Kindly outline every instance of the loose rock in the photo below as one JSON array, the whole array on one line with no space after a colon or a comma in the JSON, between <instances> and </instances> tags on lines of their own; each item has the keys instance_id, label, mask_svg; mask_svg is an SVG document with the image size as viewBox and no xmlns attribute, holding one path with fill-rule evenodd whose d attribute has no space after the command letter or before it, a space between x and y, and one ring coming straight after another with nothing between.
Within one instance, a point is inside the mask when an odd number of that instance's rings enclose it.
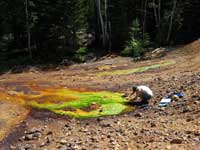
<instances>
[{"instance_id":1,"label":"loose rock","mask_svg":"<svg viewBox=\"0 0 200 150\"><path fill-rule=\"evenodd\" d=\"M169 143L174 144L181 144L183 141L180 139L174 139Z\"/></svg>"}]
</instances>

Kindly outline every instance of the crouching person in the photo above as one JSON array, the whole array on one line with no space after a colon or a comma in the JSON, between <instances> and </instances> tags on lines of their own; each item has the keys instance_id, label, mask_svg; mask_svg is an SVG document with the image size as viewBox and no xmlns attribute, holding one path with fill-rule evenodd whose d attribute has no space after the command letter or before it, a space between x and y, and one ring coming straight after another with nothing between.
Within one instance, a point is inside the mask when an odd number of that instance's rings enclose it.
<instances>
[{"instance_id":1,"label":"crouching person","mask_svg":"<svg viewBox=\"0 0 200 150\"><path fill-rule=\"evenodd\" d=\"M153 93L151 89L149 87L142 85L136 86L138 85L133 85L132 88L132 92L128 97L129 101L135 103L133 102L139 98L140 100L139 104L142 105L147 105L149 104L149 100L153 97ZM131 97L134 96L133 98Z\"/></svg>"}]
</instances>

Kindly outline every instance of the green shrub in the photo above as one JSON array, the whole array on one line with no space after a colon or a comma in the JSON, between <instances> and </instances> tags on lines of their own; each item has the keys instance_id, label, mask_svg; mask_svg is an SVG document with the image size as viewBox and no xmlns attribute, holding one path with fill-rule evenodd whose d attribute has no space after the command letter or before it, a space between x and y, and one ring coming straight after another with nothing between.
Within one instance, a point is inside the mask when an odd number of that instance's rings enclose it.
<instances>
[{"instance_id":1,"label":"green shrub","mask_svg":"<svg viewBox=\"0 0 200 150\"><path fill-rule=\"evenodd\" d=\"M149 46L150 42L150 40L148 34L145 33L143 37L140 26L138 19L135 19L133 22L133 27L129 30L131 30L129 34L130 34L130 40L128 40L124 49L125 50L122 50L121 54L124 56L128 56L137 57L142 55L144 51L144 48L148 46Z\"/></svg>"},{"instance_id":2,"label":"green shrub","mask_svg":"<svg viewBox=\"0 0 200 150\"><path fill-rule=\"evenodd\" d=\"M85 62L86 61L86 57L85 56L89 53L89 49L86 47L80 47L76 52L76 53L74 57L76 61L81 62Z\"/></svg>"},{"instance_id":3,"label":"green shrub","mask_svg":"<svg viewBox=\"0 0 200 150\"><path fill-rule=\"evenodd\" d=\"M79 54L84 55L88 53L89 51L90 50L86 47L80 47L76 52L76 54Z\"/></svg>"},{"instance_id":4,"label":"green shrub","mask_svg":"<svg viewBox=\"0 0 200 150\"><path fill-rule=\"evenodd\" d=\"M125 48L122 52L122 55L127 56L131 56L136 57L140 56L143 51L142 45L141 41L135 39L131 39L131 40L127 42L127 46Z\"/></svg>"},{"instance_id":5,"label":"green shrub","mask_svg":"<svg viewBox=\"0 0 200 150\"><path fill-rule=\"evenodd\" d=\"M74 57L77 62L81 62L79 63L85 62L85 56L83 55L77 54L76 53Z\"/></svg>"}]
</instances>

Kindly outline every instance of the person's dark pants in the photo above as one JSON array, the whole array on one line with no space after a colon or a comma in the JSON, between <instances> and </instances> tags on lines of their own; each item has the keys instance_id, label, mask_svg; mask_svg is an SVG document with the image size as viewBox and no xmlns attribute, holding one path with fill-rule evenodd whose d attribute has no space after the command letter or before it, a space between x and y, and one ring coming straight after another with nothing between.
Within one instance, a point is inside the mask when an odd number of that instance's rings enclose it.
<instances>
[{"instance_id":1,"label":"person's dark pants","mask_svg":"<svg viewBox=\"0 0 200 150\"><path fill-rule=\"evenodd\" d=\"M149 98L150 100L152 96L147 94L143 94L141 102L142 106L143 104L147 104L148 106L149 102Z\"/></svg>"}]
</instances>

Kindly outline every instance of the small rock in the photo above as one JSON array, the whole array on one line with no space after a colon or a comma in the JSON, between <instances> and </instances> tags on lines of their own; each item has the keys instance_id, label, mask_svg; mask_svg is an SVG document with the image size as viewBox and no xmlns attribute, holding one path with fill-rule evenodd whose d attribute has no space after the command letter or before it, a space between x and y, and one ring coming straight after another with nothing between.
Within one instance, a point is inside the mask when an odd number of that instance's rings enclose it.
<instances>
[{"instance_id":1,"label":"small rock","mask_svg":"<svg viewBox=\"0 0 200 150\"><path fill-rule=\"evenodd\" d=\"M104 127L111 127L111 124L110 123L106 123L101 125Z\"/></svg>"},{"instance_id":2,"label":"small rock","mask_svg":"<svg viewBox=\"0 0 200 150\"><path fill-rule=\"evenodd\" d=\"M44 142L40 144L40 147L42 147L46 146L46 142Z\"/></svg>"},{"instance_id":3,"label":"small rock","mask_svg":"<svg viewBox=\"0 0 200 150\"><path fill-rule=\"evenodd\" d=\"M150 127L156 127L156 124L152 122L150 123Z\"/></svg>"},{"instance_id":4,"label":"small rock","mask_svg":"<svg viewBox=\"0 0 200 150\"><path fill-rule=\"evenodd\" d=\"M93 143L97 141L94 137L91 137L90 139L92 142Z\"/></svg>"},{"instance_id":5,"label":"small rock","mask_svg":"<svg viewBox=\"0 0 200 150\"><path fill-rule=\"evenodd\" d=\"M31 148L31 145L30 144L26 144L24 147L25 150L27 150Z\"/></svg>"},{"instance_id":6,"label":"small rock","mask_svg":"<svg viewBox=\"0 0 200 150\"><path fill-rule=\"evenodd\" d=\"M198 105L200 102L198 101L197 101L192 102L196 105Z\"/></svg>"},{"instance_id":7,"label":"small rock","mask_svg":"<svg viewBox=\"0 0 200 150\"><path fill-rule=\"evenodd\" d=\"M17 147L10 145L10 149L13 150L17 148Z\"/></svg>"},{"instance_id":8,"label":"small rock","mask_svg":"<svg viewBox=\"0 0 200 150\"><path fill-rule=\"evenodd\" d=\"M188 122L195 120L194 119L190 117L189 117L185 120Z\"/></svg>"},{"instance_id":9,"label":"small rock","mask_svg":"<svg viewBox=\"0 0 200 150\"><path fill-rule=\"evenodd\" d=\"M77 145L76 145L72 148L75 149L79 149L81 148Z\"/></svg>"},{"instance_id":10,"label":"small rock","mask_svg":"<svg viewBox=\"0 0 200 150\"><path fill-rule=\"evenodd\" d=\"M68 124L65 125L66 128L70 128L71 126Z\"/></svg>"},{"instance_id":11,"label":"small rock","mask_svg":"<svg viewBox=\"0 0 200 150\"><path fill-rule=\"evenodd\" d=\"M200 136L200 131L197 131L195 132L194 133L195 136Z\"/></svg>"},{"instance_id":12,"label":"small rock","mask_svg":"<svg viewBox=\"0 0 200 150\"><path fill-rule=\"evenodd\" d=\"M102 118L97 118L98 123L99 122L103 120Z\"/></svg>"},{"instance_id":13,"label":"small rock","mask_svg":"<svg viewBox=\"0 0 200 150\"><path fill-rule=\"evenodd\" d=\"M30 133L42 132L42 129L41 128L37 128L35 127L29 130L31 131L27 132L29 133L32 134Z\"/></svg>"},{"instance_id":14,"label":"small rock","mask_svg":"<svg viewBox=\"0 0 200 150\"><path fill-rule=\"evenodd\" d=\"M174 144L181 144L183 141L180 139L174 139L169 143Z\"/></svg>"},{"instance_id":15,"label":"small rock","mask_svg":"<svg viewBox=\"0 0 200 150\"><path fill-rule=\"evenodd\" d=\"M188 106L185 106L183 109L183 113L190 112L191 110L192 109Z\"/></svg>"},{"instance_id":16,"label":"small rock","mask_svg":"<svg viewBox=\"0 0 200 150\"><path fill-rule=\"evenodd\" d=\"M137 135L139 134L135 131L134 133L133 131L133 135Z\"/></svg>"},{"instance_id":17,"label":"small rock","mask_svg":"<svg viewBox=\"0 0 200 150\"><path fill-rule=\"evenodd\" d=\"M34 138L32 134L27 134L29 135L25 135L24 140L27 140L25 141L30 140L34 140Z\"/></svg>"},{"instance_id":18,"label":"small rock","mask_svg":"<svg viewBox=\"0 0 200 150\"><path fill-rule=\"evenodd\" d=\"M187 140L187 136L183 136L183 140L186 141Z\"/></svg>"},{"instance_id":19,"label":"small rock","mask_svg":"<svg viewBox=\"0 0 200 150\"><path fill-rule=\"evenodd\" d=\"M112 138L110 139L110 143L112 143L116 141L114 140L116 139Z\"/></svg>"},{"instance_id":20,"label":"small rock","mask_svg":"<svg viewBox=\"0 0 200 150\"><path fill-rule=\"evenodd\" d=\"M68 142L66 140L62 139L59 143L63 145L67 144Z\"/></svg>"},{"instance_id":21,"label":"small rock","mask_svg":"<svg viewBox=\"0 0 200 150\"><path fill-rule=\"evenodd\" d=\"M142 114L138 112L139 113L137 113L133 116L138 117L142 117Z\"/></svg>"},{"instance_id":22,"label":"small rock","mask_svg":"<svg viewBox=\"0 0 200 150\"><path fill-rule=\"evenodd\" d=\"M81 130L79 131L86 133L88 132L88 129L86 128L81 128Z\"/></svg>"},{"instance_id":23,"label":"small rock","mask_svg":"<svg viewBox=\"0 0 200 150\"><path fill-rule=\"evenodd\" d=\"M52 135L53 133L54 132L51 131L47 132L46 136L47 135Z\"/></svg>"},{"instance_id":24,"label":"small rock","mask_svg":"<svg viewBox=\"0 0 200 150\"><path fill-rule=\"evenodd\" d=\"M171 149L171 145L168 145L166 148L169 150Z\"/></svg>"},{"instance_id":25,"label":"small rock","mask_svg":"<svg viewBox=\"0 0 200 150\"><path fill-rule=\"evenodd\" d=\"M41 137L42 136L41 133L37 133L39 132L33 134L34 139L37 139Z\"/></svg>"},{"instance_id":26,"label":"small rock","mask_svg":"<svg viewBox=\"0 0 200 150\"><path fill-rule=\"evenodd\" d=\"M63 145L62 146L60 145L56 147L58 148L56 149L62 150L66 150L71 149Z\"/></svg>"},{"instance_id":27,"label":"small rock","mask_svg":"<svg viewBox=\"0 0 200 150\"><path fill-rule=\"evenodd\" d=\"M193 96L192 94L192 98L198 98L200 96L198 94L194 94Z\"/></svg>"},{"instance_id":28,"label":"small rock","mask_svg":"<svg viewBox=\"0 0 200 150\"><path fill-rule=\"evenodd\" d=\"M99 145L95 145L94 148L95 149L100 149L100 146Z\"/></svg>"},{"instance_id":29,"label":"small rock","mask_svg":"<svg viewBox=\"0 0 200 150\"><path fill-rule=\"evenodd\" d=\"M121 129L115 129L115 131L119 133L123 133L124 131Z\"/></svg>"},{"instance_id":30,"label":"small rock","mask_svg":"<svg viewBox=\"0 0 200 150\"><path fill-rule=\"evenodd\" d=\"M68 143L67 146L67 148L72 148L74 144L72 143Z\"/></svg>"},{"instance_id":31,"label":"small rock","mask_svg":"<svg viewBox=\"0 0 200 150\"><path fill-rule=\"evenodd\" d=\"M197 142L200 142L200 138L199 137L195 137L193 140Z\"/></svg>"},{"instance_id":32,"label":"small rock","mask_svg":"<svg viewBox=\"0 0 200 150\"><path fill-rule=\"evenodd\" d=\"M50 142L50 140L47 136L45 139L47 140L43 142L40 146L41 147L47 146Z\"/></svg>"}]
</instances>

